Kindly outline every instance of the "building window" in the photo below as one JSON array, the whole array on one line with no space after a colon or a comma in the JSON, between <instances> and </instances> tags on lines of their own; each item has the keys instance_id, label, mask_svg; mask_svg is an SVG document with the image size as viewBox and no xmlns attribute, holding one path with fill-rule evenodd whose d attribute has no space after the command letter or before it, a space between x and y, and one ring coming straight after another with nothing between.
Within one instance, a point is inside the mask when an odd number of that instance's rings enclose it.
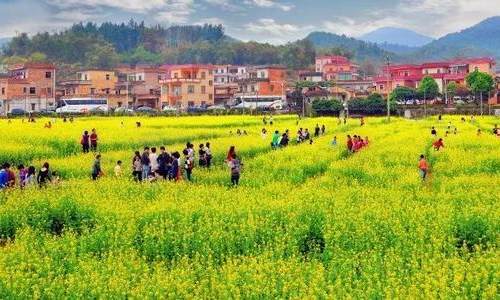
<instances>
[{"instance_id":1,"label":"building window","mask_svg":"<svg viewBox=\"0 0 500 300\"><path fill-rule=\"evenodd\" d=\"M108 88L106 88L105 91L106 94L109 94L110 93L110 89Z\"/></svg>"},{"instance_id":2,"label":"building window","mask_svg":"<svg viewBox=\"0 0 500 300\"><path fill-rule=\"evenodd\" d=\"M47 88L47 95L52 96L52 88Z\"/></svg>"},{"instance_id":3,"label":"building window","mask_svg":"<svg viewBox=\"0 0 500 300\"><path fill-rule=\"evenodd\" d=\"M381 90L383 90L384 89L384 85L380 85L379 88Z\"/></svg>"},{"instance_id":4,"label":"building window","mask_svg":"<svg viewBox=\"0 0 500 300\"><path fill-rule=\"evenodd\" d=\"M209 96L209 100L213 100L213 95L211 94L207 95Z\"/></svg>"},{"instance_id":5,"label":"building window","mask_svg":"<svg viewBox=\"0 0 500 300\"><path fill-rule=\"evenodd\" d=\"M274 85L270 85L270 91L273 92L274 92Z\"/></svg>"},{"instance_id":6,"label":"building window","mask_svg":"<svg viewBox=\"0 0 500 300\"><path fill-rule=\"evenodd\" d=\"M90 94L93 95L95 94L95 88L91 88Z\"/></svg>"},{"instance_id":7,"label":"building window","mask_svg":"<svg viewBox=\"0 0 500 300\"><path fill-rule=\"evenodd\" d=\"M150 89L149 91L150 95L154 95L154 89Z\"/></svg>"},{"instance_id":8,"label":"building window","mask_svg":"<svg viewBox=\"0 0 500 300\"><path fill-rule=\"evenodd\" d=\"M138 81L142 81L142 75L139 75L138 77Z\"/></svg>"},{"instance_id":9,"label":"building window","mask_svg":"<svg viewBox=\"0 0 500 300\"><path fill-rule=\"evenodd\" d=\"M206 87L205 86L201 86L201 93L204 94L206 93Z\"/></svg>"},{"instance_id":10,"label":"building window","mask_svg":"<svg viewBox=\"0 0 500 300\"><path fill-rule=\"evenodd\" d=\"M188 85L188 89L187 90L188 94L193 94L195 89L194 85Z\"/></svg>"},{"instance_id":11,"label":"building window","mask_svg":"<svg viewBox=\"0 0 500 300\"><path fill-rule=\"evenodd\" d=\"M255 86L253 85L251 85L251 92L255 92Z\"/></svg>"},{"instance_id":12,"label":"building window","mask_svg":"<svg viewBox=\"0 0 500 300\"><path fill-rule=\"evenodd\" d=\"M23 93L26 94L27 92L27 88L25 87L23 87Z\"/></svg>"},{"instance_id":13,"label":"building window","mask_svg":"<svg viewBox=\"0 0 500 300\"><path fill-rule=\"evenodd\" d=\"M37 94L36 93L36 88L34 87L30 87L29 92L31 95Z\"/></svg>"},{"instance_id":14,"label":"building window","mask_svg":"<svg viewBox=\"0 0 500 300\"><path fill-rule=\"evenodd\" d=\"M120 107L122 107L122 102L117 102L117 106Z\"/></svg>"},{"instance_id":15,"label":"building window","mask_svg":"<svg viewBox=\"0 0 500 300\"><path fill-rule=\"evenodd\" d=\"M50 79L52 76L52 72L46 72L45 74L45 78L48 79Z\"/></svg>"},{"instance_id":16,"label":"building window","mask_svg":"<svg viewBox=\"0 0 500 300\"><path fill-rule=\"evenodd\" d=\"M175 97L176 96L180 96L181 94L181 88L179 87L174 87L173 92Z\"/></svg>"},{"instance_id":17,"label":"building window","mask_svg":"<svg viewBox=\"0 0 500 300\"><path fill-rule=\"evenodd\" d=\"M5 95L5 89L6 88L2 87L1 92L2 95Z\"/></svg>"},{"instance_id":18,"label":"building window","mask_svg":"<svg viewBox=\"0 0 500 300\"><path fill-rule=\"evenodd\" d=\"M31 110L34 111L36 110L36 104L35 103L31 103Z\"/></svg>"},{"instance_id":19,"label":"building window","mask_svg":"<svg viewBox=\"0 0 500 300\"><path fill-rule=\"evenodd\" d=\"M201 79L205 79L206 77L206 72L201 72Z\"/></svg>"},{"instance_id":20,"label":"building window","mask_svg":"<svg viewBox=\"0 0 500 300\"><path fill-rule=\"evenodd\" d=\"M212 86L213 85L213 81L211 80L209 80L209 86Z\"/></svg>"},{"instance_id":21,"label":"building window","mask_svg":"<svg viewBox=\"0 0 500 300\"><path fill-rule=\"evenodd\" d=\"M173 75L176 80L178 77L178 73L174 73Z\"/></svg>"},{"instance_id":22,"label":"building window","mask_svg":"<svg viewBox=\"0 0 500 300\"><path fill-rule=\"evenodd\" d=\"M477 66L473 69L476 71L478 71L479 70Z\"/></svg>"},{"instance_id":23,"label":"building window","mask_svg":"<svg viewBox=\"0 0 500 300\"><path fill-rule=\"evenodd\" d=\"M110 75L108 74L105 75L106 79L106 80L110 80Z\"/></svg>"}]
</instances>

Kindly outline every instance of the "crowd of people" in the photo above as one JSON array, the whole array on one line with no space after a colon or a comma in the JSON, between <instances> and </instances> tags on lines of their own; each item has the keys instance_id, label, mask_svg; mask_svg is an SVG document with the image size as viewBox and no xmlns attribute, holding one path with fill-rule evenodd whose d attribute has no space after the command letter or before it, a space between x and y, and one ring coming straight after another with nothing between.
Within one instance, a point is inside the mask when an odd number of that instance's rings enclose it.
<instances>
[{"instance_id":1,"label":"crowd of people","mask_svg":"<svg viewBox=\"0 0 500 300\"><path fill-rule=\"evenodd\" d=\"M347 135L347 150L351 153L359 152L362 148L367 147L369 144L369 139L367 135L364 139L359 135L353 135L351 138L351 135ZM336 137L334 137L334 141L332 143L336 144Z\"/></svg>"},{"instance_id":2,"label":"crowd of people","mask_svg":"<svg viewBox=\"0 0 500 300\"><path fill-rule=\"evenodd\" d=\"M0 173L0 189L15 187L26 188L34 186L44 187L50 184L55 184L59 182L59 177L56 171L50 171L49 163L45 162L42 166L37 172L36 168L33 166L26 167L21 163L17 168L17 173L14 169L9 163L5 163L1 166Z\"/></svg>"},{"instance_id":3,"label":"crowd of people","mask_svg":"<svg viewBox=\"0 0 500 300\"><path fill-rule=\"evenodd\" d=\"M182 152L176 151L168 152L164 146L159 147L159 153L156 147L144 147L143 152L135 151L134 155L131 161L132 177L137 182L152 182L162 180L178 181L182 180L193 181L193 170L197 167L211 169L213 159L210 142L198 145L198 162L195 161L195 152L194 145L190 142L188 142ZM231 146L226 157L225 162L230 169L231 181L231 185L238 185L241 172L242 163L236 153L235 147ZM101 155L97 153L92 167L91 176L94 181L105 175L101 166ZM122 177L124 173L123 170L123 162L118 160L113 170L116 177Z\"/></svg>"}]
</instances>

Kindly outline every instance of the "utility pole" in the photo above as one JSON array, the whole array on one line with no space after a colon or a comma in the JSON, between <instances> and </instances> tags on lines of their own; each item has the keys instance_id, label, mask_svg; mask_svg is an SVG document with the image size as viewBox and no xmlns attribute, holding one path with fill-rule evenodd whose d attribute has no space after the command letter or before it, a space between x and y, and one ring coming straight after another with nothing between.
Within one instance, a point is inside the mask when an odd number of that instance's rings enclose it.
<instances>
[{"instance_id":1,"label":"utility pole","mask_svg":"<svg viewBox=\"0 0 500 300\"><path fill-rule=\"evenodd\" d=\"M390 121L390 107L389 94L390 96L389 90L389 86L391 77L390 70L390 60L389 56L386 56L387 72L387 84L386 88L387 92L387 121Z\"/></svg>"}]
</instances>

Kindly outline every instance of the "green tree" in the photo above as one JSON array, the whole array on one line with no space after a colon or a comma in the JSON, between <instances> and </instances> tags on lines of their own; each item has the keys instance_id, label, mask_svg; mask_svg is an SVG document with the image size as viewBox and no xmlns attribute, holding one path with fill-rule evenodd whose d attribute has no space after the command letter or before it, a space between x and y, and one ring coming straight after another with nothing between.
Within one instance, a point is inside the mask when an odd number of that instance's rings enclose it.
<instances>
[{"instance_id":1,"label":"green tree","mask_svg":"<svg viewBox=\"0 0 500 300\"><path fill-rule=\"evenodd\" d=\"M401 86L395 88L390 95L390 101L395 101L402 102L406 103L406 102L414 99L417 97L417 93L415 89L410 88L410 87Z\"/></svg>"},{"instance_id":2,"label":"green tree","mask_svg":"<svg viewBox=\"0 0 500 300\"><path fill-rule=\"evenodd\" d=\"M29 56L28 60L32 62L43 62L47 60L47 56L44 53L40 52L34 52Z\"/></svg>"},{"instance_id":3,"label":"green tree","mask_svg":"<svg viewBox=\"0 0 500 300\"><path fill-rule=\"evenodd\" d=\"M484 72L480 72L476 70L468 75L466 78L466 82L472 93L476 95L479 94L480 103L481 109L481 115L483 112L483 101L484 97L488 98L489 94L494 88L495 82L492 76Z\"/></svg>"},{"instance_id":4,"label":"green tree","mask_svg":"<svg viewBox=\"0 0 500 300\"><path fill-rule=\"evenodd\" d=\"M439 94L439 88L436 82L433 78L429 76L425 76L420 83L418 90L419 94L424 100L435 99Z\"/></svg>"},{"instance_id":5,"label":"green tree","mask_svg":"<svg viewBox=\"0 0 500 300\"><path fill-rule=\"evenodd\" d=\"M316 114L325 115L337 114L343 109L343 105L338 99L334 99L324 100L317 99L312 102L312 107Z\"/></svg>"},{"instance_id":6,"label":"green tree","mask_svg":"<svg viewBox=\"0 0 500 300\"><path fill-rule=\"evenodd\" d=\"M446 87L446 91L448 96L448 98L452 99L457 93L458 85L454 82L449 82Z\"/></svg>"},{"instance_id":7,"label":"green tree","mask_svg":"<svg viewBox=\"0 0 500 300\"><path fill-rule=\"evenodd\" d=\"M116 66L119 60L119 58L114 48L109 44L102 45L96 45L88 52L86 56L86 60L87 66L91 67L106 68L112 68Z\"/></svg>"}]
</instances>

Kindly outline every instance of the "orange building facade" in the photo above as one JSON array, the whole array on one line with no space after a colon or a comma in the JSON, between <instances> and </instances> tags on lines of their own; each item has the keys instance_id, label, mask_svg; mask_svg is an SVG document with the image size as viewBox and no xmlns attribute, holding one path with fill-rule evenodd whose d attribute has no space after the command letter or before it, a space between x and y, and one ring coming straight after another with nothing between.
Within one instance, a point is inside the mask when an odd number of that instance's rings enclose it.
<instances>
[{"instance_id":1,"label":"orange building facade","mask_svg":"<svg viewBox=\"0 0 500 300\"><path fill-rule=\"evenodd\" d=\"M248 68L245 78L237 80L239 87L238 93L234 94L236 98L258 98L256 99L273 98L280 99L284 101L286 100L286 90L287 86L286 81L286 72L285 68L278 66L264 66L260 67Z\"/></svg>"},{"instance_id":2,"label":"orange building facade","mask_svg":"<svg viewBox=\"0 0 500 300\"><path fill-rule=\"evenodd\" d=\"M25 64L15 65L8 68L8 72L0 78L0 113L8 113L15 109L20 109L29 112L35 112L54 108L56 104L55 90L56 70L54 65L43 63L27 63Z\"/></svg>"},{"instance_id":3,"label":"orange building facade","mask_svg":"<svg viewBox=\"0 0 500 300\"><path fill-rule=\"evenodd\" d=\"M180 108L199 107L206 107L214 104L214 77L213 73L214 67L211 65L191 64L187 65L168 66L168 79L160 80L161 90L161 100L162 106L167 106Z\"/></svg>"}]
</instances>

